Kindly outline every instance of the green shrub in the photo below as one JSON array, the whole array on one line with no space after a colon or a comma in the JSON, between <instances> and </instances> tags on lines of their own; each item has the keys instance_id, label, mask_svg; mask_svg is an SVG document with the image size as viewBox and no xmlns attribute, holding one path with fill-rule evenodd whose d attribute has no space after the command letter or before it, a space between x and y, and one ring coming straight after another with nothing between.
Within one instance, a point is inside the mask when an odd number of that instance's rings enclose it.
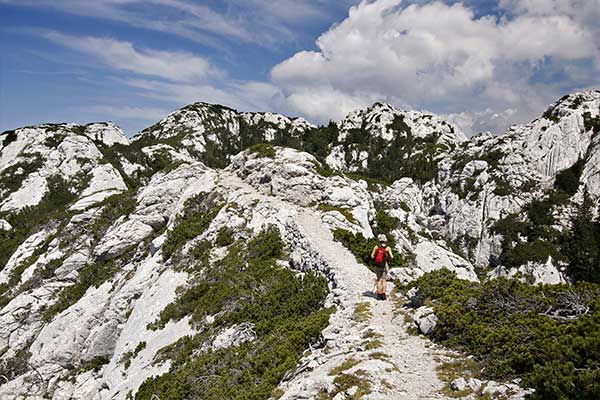
<instances>
[{"instance_id":1,"label":"green shrub","mask_svg":"<svg viewBox=\"0 0 600 400\"><path fill-rule=\"evenodd\" d=\"M560 119L557 113L556 111L555 113L555 107L550 106L545 112L544 112L542 116L547 119L555 123L559 123L560 121Z\"/></svg>"},{"instance_id":2,"label":"green shrub","mask_svg":"<svg viewBox=\"0 0 600 400\"><path fill-rule=\"evenodd\" d=\"M600 133L600 116L592 117L590 112L585 112L584 114L583 112L584 126L587 132L588 131L592 131L594 136Z\"/></svg>"},{"instance_id":3,"label":"green shrub","mask_svg":"<svg viewBox=\"0 0 600 400\"><path fill-rule=\"evenodd\" d=\"M439 270L425 275L401 289L405 290L418 286L421 296L433 300L433 305L438 321L432 337L446 345L474 354L484 367L482 371L485 378L504 380L523 377L523 384L536 390L531 399L596 399L600 393L600 371L597 367L600 363L600 285L580 283L574 285L534 286L514 280L500 279L477 283L457 279L455 274L445 270Z\"/></svg>"},{"instance_id":4,"label":"green shrub","mask_svg":"<svg viewBox=\"0 0 600 400\"><path fill-rule=\"evenodd\" d=\"M137 356L146 346L146 342L141 340L133 351L129 351L123 354L123 358L121 360L124 364L124 369L128 369L131 364L131 360L137 357Z\"/></svg>"},{"instance_id":5,"label":"green shrub","mask_svg":"<svg viewBox=\"0 0 600 400\"><path fill-rule=\"evenodd\" d=\"M577 280L583 280L596 283L600 283L600 220L593 221L593 212L594 202L586 190L584 194L582 203L578 206L575 214L571 219L571 228L563 244L562 251L568 261L568 272L572 279Z\"/></svg>"},{"instance_id":6,"label":"green shrub","mask_svg":"<svg viewBox=\"0 0 600 400\"><path fill-rule=\"evenodd\" d=\"M222 204L214 204L206 198L207 195L203 193L191 198L186 201L183 214L177 218L174 228L170 231L162 247L163 256L163 260L167 260L188 241L200 235L207 229L214 218L223 206Z\"/></svg>"},{"instance_id":7,"label":"green shrub","mask_svg":"<svg viewBox=\"0 0 600 400\"><path fill-rule=\"evenodd\" d=\"M17 191L22 185L25 179L31 174L39 170L43 165L43 160L39 154L30 155L27 160L18 162L6 168L1 172L0 179L0 188L2 188L3 196L5 198L11 193Z\"/></svg>"},{"instance_id":8,"label":"green shrub","mask_svg":"<svg viewBox=\"0 0 600 400\"><path fill-rule=\"evenodd\" d=\"M585 165L585 158L578 158L578 160L570 167L558 172L555 179L554 185L555 189L558 189L570 195L574 195L577 191L579 186L579 181Z\"/></svg>"},{"instance_id":9,"label":"green shrub","mask_svg":"<svg viewBox=\"0 0 600 400\"><path fill-rule=\"evenodd\" d=\"M498 196L508 196L512 194L513 193L513 189L511 185L506 181L502 179L496 179L495 182L496 184L493 193Z\"/></svg>"},{"instance_id":10,"label":"green shrub","mask_svg":"<svg viewBox=\"0 0 600 400\"><path fill-rule=\"evenodd\" d=\"M228 246L234 242L233 231L232 229L227 227L223 227L218 231L216 239L216 245L220 247Z\"/></svg>"},{"instance_id":11,"label":"green shrub","mask_svg":"<svg viewBox=\"0 0 600 400\"><path fill-rule=\"evenodd\" d=\"M89 288L93 286L97 288L103 283L113 277L118 270L118 266L115 260L100 260L81 268L78 272L78 280L74 285L68 286L61 290L58 296L58 301L45 310L43 314L43 319L48 322L56 315L70 307L83 297ZM128 255L124 255L122 259L127 259Z\"/></svg>"},{"instance_id":12,"label":"green shrub","mask_svg":"<svg viewBox=\"0 0 600 400\"><path fill-rule=\"evenodd\" d=\"M400 222L398 218L390 216L384 209L382 204L375 202L376 216L376 222L375 235L383 234L391 236L391 232L397 228ZM394 243L391 237L387 237L389 241L390 239L390 243Z\"/></svg>"},{"instance_id":13,"label":"green shrub","mask_svg":"<svg viewBox=\"0 0 600 400\"><path fill-rule=\"evenodd\" d=\"M14 356L0 360L0 385L6 384L5 378L9 381L13 380L18 376L23 374L29 370L29 360L32 354L25 348L20 350L16 351Z\"/></svg>"},{"instance_id":14,"label":"green shrub","mask_svg":"<svg viewBox=\"0 0 600 400\"><path fill-rule=\"evenodd\" d=\"M0 213L0 217L8 221L14 229L8 231L0 231L0 270L4 268L10 257L18 247L31 235L37 232L46 224L50 221L61 221L63 225L68 219L71 214L66 208L77 198L76 193L71 192L72 183L70 184L61 177L58 176L48 177L48 191L37 206L26 207L15 213Z\"/></svg>"},{"instance_id":15,"label":"green shrub","mask_svg":"<svg viewBox=\"0 0 600 400\"><path fill-rule=\"evenodd\" d=\"M283 254L283 243L276 228L268 227L247 243L239 241L230 245L227 256L213 265L209 265L190 288L179 290L179 297L162 311L159 318L150 328L160 327L170 320L178 320L190 314L193 323L204 321L205 316L220 313L212 326L193 337L188 336L161 350L158 359L170 358L172 362L169 372L161 376L148 378L140 387L135 399L150 399L155 395L163 399L199 398L206 399L267 399L285 374L295 368L304 350L318 339L323 328L327 326L331 310L321 309L328 289L325 279L316 273L308 272L301 278L291 271L277 266L275 260ZM198 348L209 342L219 330L243 322L252 322L257 338L234 347L198 352Z\"/></svg>"},{"instance_id":16,"label":"green shrub","mask_svg":"<svg viewBox=\"0 0 600 400\"><path fill-rule=\"evenodd\" d=\"M55 135L47 137L44 141L44 145L51 148L56 148L63 141L66 136L67 135L61 134L55 134Z\"/></svg>"},{"instance_id":17,"label":"green shrub","mask_svg":"<svg viewBox=\"0 0 600 400\"><path fill-rule=\"evenodd\" d=\"M90 371L98 372L102 367L110 362L110 357L105 355L101 356L96 356L89 360L82 362L81 366L77 370L78 373L82 373Z\"/></svg>"},{"instance_id":18,"label":"green shrub","mask_svg":"<svg viewBox=\"0 0 600 400\"><path fill-rule=\"evenodd\" d=\"M249 148L250 153L257 154L259 157L264 158L275 158L276 154L275 148L272 145L264 143L259 143L254 145Z\"/></svg>"},{"instance_id":19,"label":"green shrub","mask_svg":"<svg viewBox=\"0 0 600 400\"><path fill-rule=\"evenodd\" d=\"M91 233L96 242L100 240L111 226L121 217L125 217L129 215L134 211L137 204L136 193L133 191L130 190L110 196L94 207L101 206L102 208L100 215L94 219L93 223L90 225Z\"/></svg>"},{"instance_id":20,"label":"green shrub","mask_svg":"<svg viewBox=\"0 0 600 400\"><path fill-rule=\"evenodd\" d=\"M17 140L17 133L13 130L9 130L11 131L6 131L1 134L6 135L3 140L2 143L3 147L5 147L9 145L11 143Z\"/></svg>"}]
</instances>

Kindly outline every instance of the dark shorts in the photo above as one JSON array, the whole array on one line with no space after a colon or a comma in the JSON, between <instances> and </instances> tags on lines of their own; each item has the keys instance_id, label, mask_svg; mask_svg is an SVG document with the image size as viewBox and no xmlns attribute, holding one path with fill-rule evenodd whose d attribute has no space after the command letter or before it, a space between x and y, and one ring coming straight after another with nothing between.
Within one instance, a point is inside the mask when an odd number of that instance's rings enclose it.
<instances>
[{"instance_id":1,"label":"dark shorts","mask_svg":"<svg viewBox=\"0 0 600 400\"><path fill-rule=\"evenodd\" d=\"M384 267L375 267L375 269L377 280L379 280L383 278L386 278L386 268Z\"/></svg>"}]
</instances>

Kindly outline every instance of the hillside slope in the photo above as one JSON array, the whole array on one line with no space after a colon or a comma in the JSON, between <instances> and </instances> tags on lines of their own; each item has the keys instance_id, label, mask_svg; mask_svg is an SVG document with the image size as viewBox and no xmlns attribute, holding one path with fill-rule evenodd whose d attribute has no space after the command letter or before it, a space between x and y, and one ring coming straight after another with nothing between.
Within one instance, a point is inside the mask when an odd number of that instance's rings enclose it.
<instances>
[{"instance_id":1,"label":"hillside slope","mask_svg":"<svg viewBox=\"0 0 600 400\"><path fill-rule=\"evenodd\" d=\"M402 283L444 267L473 282L484 276L527 274L535 281L553 283L563 282L561 253L554 251L527 253L530 243L557 245L555 232L564 231L586 188L595 200L600 194L599 169L600 91L566 95L532 123L514 127L504 136L482 135L468 139L455 127L430 114L397 110L381 102L322 128L272 113L242 113L220 106L197 103L175 112L129 141L114 124L48 124L0 133L0 373L8 381L0 385L1 397L95 398L149 398L157 392L162 400L183 392L201 398L233 398L247 392L260 399L273 392L288 398L312 398L323 391L335 395L345 384L335 377L366 372L358 387L389 399L402 392L409 398L443 398L434 370L439 361L425 339L406 335L406 327L391 303L379 304L367 295L372 283L370 272L360 262L376 233L386 233L399 256L390 274ZM540 204L551 220L544 220L546 236L506 229L516 223L535 225L532 209ZM387 384L377 379L377 370L392 368ZM381 356L373 343L377 338L389 352ZM371 307L364 320L356 311ZM225 380L214 380L222 371L229 371ZM249 375L236 374L251 367Z\"/></svg>"}]
</instances>

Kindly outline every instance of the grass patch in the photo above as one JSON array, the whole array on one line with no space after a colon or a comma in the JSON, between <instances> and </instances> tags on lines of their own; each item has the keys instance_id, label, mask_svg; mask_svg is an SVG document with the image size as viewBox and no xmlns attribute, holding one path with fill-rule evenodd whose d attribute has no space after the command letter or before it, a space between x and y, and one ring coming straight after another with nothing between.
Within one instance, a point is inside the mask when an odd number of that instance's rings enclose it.
<instances>
[{"instance_id":1,"label":"grass patch","mask_svg":"<svg viewBox=\"0 0 600 400\"><path fill-rule=\"evenodd\" d=\"M355 223L357 222L352 213L352 209L348 208L334 206L322 203L318 205L318 209L321 211L326 212L334 212L334 211L338 212L344 216L350 223Z\"/></svg>"},{"instance_id":2,"label":"grass patch","mask_svg":"<svg viewBox=\"0 0 600 400\"><path fill-rule=\"evenodd\" d=\"M372 329L368 329L367 331L363 333L362 338L369 339L378 339L383 338L383 335L377 332Z\"/></svg>"},{"instance_id":3,"label":"grass patch","mask_svg":"<svg viewBox=\"0 0 600 400\"><path fill-rule=\"evenodd\" d=\"M367 302L361 302L363 303L358 303L355 307L352 317L353 320L360 323L369 321L372 316L371 311L371 304Z\"/></svg>"},{"instance_id":4,"label":"grass patch","mask_svg":"<svg viewBox=\"0 0 600 400\"><path fill-rule=\"evenodd\" d=\"M357 359L351 357L343 361L341 364L329 371L328 375L332 376L336 376L342 373L343 372L348 370L359 364L361 361Z\"/></svg>"},{"instance_id":5,"label":"grass patch","mask_svg":"<svg viewBox=\"0 0 600 400\"><path fill-rule=\"evenodd\" d=\"M361 375L358 370L356 374L348 374L342 373L335 377L333 382L335 386L335 390L331 394L332 398L336 396L339 393L347 393L351 388L356 387L355 393L351 395L348 395L344 398L351 400L357 400L371 393L371 382L367 379L359 375Z\"/></svg>"},{"instance_id":6,"label":"grass patch","mask_svg":"<svg viewBox=\"0 0 600 400\"><path fill-rule=\"evenodd\" d=\"M82 362L80 366L77 370L77 374L83 373L89 371L99 372L102 367L110 362L110 357L105 355L103 356L97 356L89 360Z\"/></svg>"},{"instance_id":7,"label":"grass patch","mask_svg":"<svg viewBox=\"0 0 600 400\"><path fill-rule=\"evenodd\" d=\"M444 362L436 366L436 372L438 376L445 384L444 388L442 389L442 393L447 396L454 398L461 398L474 392L467 386L464 390L460 391L453 390L451 387L451 383L457 378L462 377L466 379L479 377L481 366L475 361L471 359L462 358Z\"/></svg>"},{"instance_id":8,"label":"grass patch","mask_svg":"<svg viewBox=\"0 0 600 400\"><path fill-rule=\"evenodd\" d=\"M384 344L382 340L378 339L374 339L370 341L365 345L366 350L372 350L377 349L383 347Z\"/></svg>"},{"instance_id":9,"label":"grass patch","mask_svg":"<svg viewBox=\"0 0 600 400\"><path fill-rule=\"evenodd\" d=\"M372 359L375 359L383 361L388 361L391 357L389 354L379 351L375 352L370 353L369 357Z\"/></svg>"}]
</instances>

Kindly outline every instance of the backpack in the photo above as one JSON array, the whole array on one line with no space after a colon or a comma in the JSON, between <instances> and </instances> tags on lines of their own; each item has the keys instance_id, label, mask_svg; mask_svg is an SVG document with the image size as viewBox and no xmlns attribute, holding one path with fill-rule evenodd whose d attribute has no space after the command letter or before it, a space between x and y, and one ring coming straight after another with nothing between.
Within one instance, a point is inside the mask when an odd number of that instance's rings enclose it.
<instances>
[{"instance_id":1,"label":"backpack","mask_svg":"<svg viewBox=\"0 0 600 400\"><path fill-rule=\"evenodd\" d=\"M386 263L388 259L388 255L386 247L382 247L378 246L375 253L373 260L373 262L376 267L380 267L382 268L386 266Z\"/></svg>"}]
</instances>

